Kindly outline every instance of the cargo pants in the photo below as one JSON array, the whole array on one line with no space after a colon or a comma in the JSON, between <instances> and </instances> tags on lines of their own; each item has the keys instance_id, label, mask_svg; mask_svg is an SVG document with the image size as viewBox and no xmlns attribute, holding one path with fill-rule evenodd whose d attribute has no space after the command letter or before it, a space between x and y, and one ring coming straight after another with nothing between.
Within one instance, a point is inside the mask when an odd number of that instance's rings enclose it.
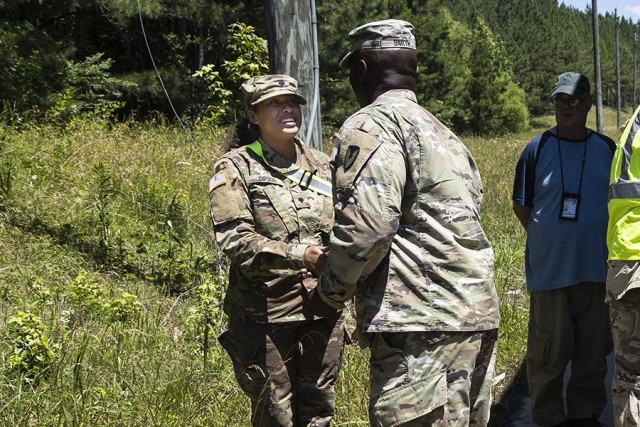
<instances>
[{"instance_id":1,"label":"cargo pants","mask_svg":"<svg viewBox=\"0 0 640 427\"><path fill-rule=\"evenodd\" d=\"M615 373L612 386L612 398L615 427L640 426L640 261L610 261L607 280L609 312L615 351Z\"/></svg>"},{"instance_id":2,"label":"cargo pants","mask_svg":"<svg viewBox=\"0 0 640 427\"><path fill-rule=\"evenodd\" d=\"M599 418L607 403L607 392L605 384L607 369L606 357L612 351L612 344L608 308L605 302L605 284L601 282L583 282L572 286L551 290L533 292L530 297L530 315L526 358L527 366L527 377L531 399L531 416L534 423L543 426L550 426L570 419ZM566 387L566 412L563 392L563 383L565 371L571 360L571 375Z\"/></svg>"},{"instance_id":3,"label":"cargo pants","mask_svg":"<svg viewBox=\"0 0 640 427\"><path fill-rule=\"evenodd\" d=\"M344 335L343 317L340 312L333 316L317 320L276 324L249 324L230 319L228 330L220 336L219 341L231 358L236 379L242 390L251 400L251 422L253 427L328 427L334 414L334 385L338 375L342 359Z\"/></svg>"},{"instance_id":4,"label":"cargo pants","mask_svg":"<svg viewBox=\"0 0 640 427\"><path fill-rule=\"evenodd\" d=\"M497 328L488 331L468 332L430 332L376 333L370 335L371 345L370 371L371 391L369 410L370 425L377 427L396 427L446 426L451 427L484 426L488 424L491 404L492 382L494 374L498 335Z\"/></svg>"}]
</instances>

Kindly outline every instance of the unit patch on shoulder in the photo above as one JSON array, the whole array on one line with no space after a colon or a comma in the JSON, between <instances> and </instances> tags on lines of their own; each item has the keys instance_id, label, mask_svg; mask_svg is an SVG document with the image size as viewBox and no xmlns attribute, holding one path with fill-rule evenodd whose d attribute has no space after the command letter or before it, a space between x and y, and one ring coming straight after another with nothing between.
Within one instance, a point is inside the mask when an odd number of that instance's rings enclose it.
<instances>
[{"instance_id":1,"label":"unit patch on shoulder","mask_svg":"<svg viewBox=\"0 0 640 427\"><path fill-rule=\"evenodd\" d=\"M349 170L353 165L358 156L358 155L360 151L360 147L356 145L351 145L347 147L347 148L344 159L344 163L343 167L345 172Z\"/></svg>"},{"instance_id":2,"label":"unit patch on shoulder","mask_svg":"<svg viewBox=\"0 0 640 427\"><path fill-rule=\"evenodd\" d=\"M226 177L224 172L220 172L216 174L210 179L209 186L209 192L220 186L225 184L226 182Z\"/></svg>"}]
</instances>

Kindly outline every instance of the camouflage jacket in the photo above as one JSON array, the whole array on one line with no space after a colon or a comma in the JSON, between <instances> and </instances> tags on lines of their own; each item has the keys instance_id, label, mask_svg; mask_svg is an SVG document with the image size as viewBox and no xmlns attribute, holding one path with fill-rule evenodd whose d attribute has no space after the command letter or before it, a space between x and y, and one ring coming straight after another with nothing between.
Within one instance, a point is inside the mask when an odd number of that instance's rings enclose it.
<instances>
[{"instance_id":1,"label":"camouflage jacket","mask_svg":"<svg viewBox=\"0 0 640 427\"><path fill-rule=\"evenodd\" d=\"M493 250L480 224L479 211L483 193L480 177L474 160L462 142L430 113L418 105L413 91L393 90L385 93L347 119L335 138L331 164L334 170L335 222L330 238L329 265L319 280L318 291L325 302L339 309L354 295L360 332L426 331L470 331L497 328L499 320L498 302L493 280Z\"/></svg>"},{"instance_id":2,"label":"camouflage jacket","mask_svg":"<svg viewBox=\"0 0 640 427\"><path fill-rule=\"evenodd\" d=\"M302 279L303 255L307 246L327 244L333 217L332 199L305 188L284 177L282 173L300 167L313 172L322 179L330 181L328 158L324 153L311 149L296 139L299 163L290 165L265 144L261 144L267 164L257 155L246 147L235 149L224 155L216 162L209 187L210 204L216 239L219 247L230 259L229 286L225 296L224 311L231 318L250 323L264 323L298 321L304 319L302 309L308 290L316 286L317 278Z\"/></svg>"}]
</instances>

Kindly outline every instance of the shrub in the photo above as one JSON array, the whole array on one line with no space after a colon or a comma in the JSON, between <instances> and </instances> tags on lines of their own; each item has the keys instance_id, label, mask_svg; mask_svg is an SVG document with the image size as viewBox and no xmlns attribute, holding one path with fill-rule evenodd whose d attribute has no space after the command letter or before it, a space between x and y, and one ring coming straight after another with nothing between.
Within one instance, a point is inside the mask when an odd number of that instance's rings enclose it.
<instances>
[{"instance_id":1,"label":"shrub","mask_svg":"<svg viewBox=\"0 0 640 427\"><path fill-rule=\"evenodd\" d=\"M191 76L205 84L207 88L207 94L204 100L208 105L202 118L202 124L206 126L216 125L235 121L237 112L244 110L244 100L240 90L241 83L253 76L268 73L268 53L266 40L256 36L254 27L241 23L237 23L229 25L230 39L227 49L233 59L224 61L221 71L217 71L212 64L205 65Z\"/></svg>"},{"instance_id":2,"label":"shrub","mask_svg":"<svg viewBox=\"0 0 640 427\"><path fill-rule=\"evenodd\" d=\"M29 382L35 382L39 381L51 366L55 358L55 352L56 346L50 345L47 335L47 329L38 316L26 311L18 310L14 315L10 317L7 323L6 335L8 340L13 343L13 353L9 356L8 361L10 368L19 372Z\"/></svg>"},{"instance_id":3,"label":"shrub","mask_svg":"<svg viewBox=\"0 0 640 427\"><path fill-rule=\"evenodd\" d=\"M113 59L103 59L103 53L97 53L80 62L67 61L67 70L65 84L65 88L55 97L55 101L47 113L49 119L67 121L77 118L90 116L105 121L111 118L117 110L124 106L124 102L120 101L124 90L130 90L136 87L135 83L114 77L110 73L110 69L113 63Z\"/></svg>"},{"instance_id":4,"label":"shrub","mask_svg":"<svg viewBox=\"0 0 640 427\"><path fill-rule=\"evenodd\" d=\"M106 289L99 282L99 276L91 274L82 269L79 274L69 283L68 287L72 303L76 308L76 317L82 319L85 317L101 319L109 321L128 321L138 314L141 306L137 296L131 294L125 291L120 288L116 288L114 295L110 297Z\"/></svg>"}]
</instances>

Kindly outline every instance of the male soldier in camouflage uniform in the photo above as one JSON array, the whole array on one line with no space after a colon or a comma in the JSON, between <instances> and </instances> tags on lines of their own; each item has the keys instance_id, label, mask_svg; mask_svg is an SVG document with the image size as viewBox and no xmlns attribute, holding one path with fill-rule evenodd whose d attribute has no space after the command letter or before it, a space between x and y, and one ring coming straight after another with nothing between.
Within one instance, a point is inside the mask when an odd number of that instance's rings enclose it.
<instances>
[{"instance_id":1,"label":"male soldier in camouflage uniform","mask_svg":"<svg viewBox=\"0 0 640 427\"><path fill-rule=\"evenodd\" d=\"M252 425L256 427L327 427L334 413L334 385L339 372L344 334L340 312L321 317L305 316L303 306L309 290L315 288L322 263L318 258L327 258L322 249L326 244L333 219L333 209L328 156L305 145L296 136L301 118L299 104L307 102L297 91L297 81L285 74L252 77L241 86L247 95L249 127L260 132L240 138L239 147L223 155L217 162L209 185L211 209L217 243L230 260L229 283L224 302L224 310L229 319L228 330L218 339L231 358L238 383L252 403ZM243 121L237 128L246 133L248 121ZM295 176L300 172L304 179Z\"/></svg>"},{"instance_id":2,"label":"male soldier in camouflage uniform","mask_svg":"<svg viewBox=\"0 0 640 427\"><path fill-rule=\"evenodd\" d=\"M359 344L371 347L371 390L369 410L370 423L374 426L482 426L488 423L498 333L499 311L493 280L493 252L480 224L479 213L482 196L481 180L475 163L468 150L452 132L418 104L416 99L417 61L412 25L406 21L387 20L365 24L349 32L352 49L341 62L341 67L350 69L350 83L362 108L345 122L336 136L332 162L334 173L335 224L331 232L329 261L306 307L311 312L324 313L341 308L355 294Z\"/></svg>"}]
</instances>

